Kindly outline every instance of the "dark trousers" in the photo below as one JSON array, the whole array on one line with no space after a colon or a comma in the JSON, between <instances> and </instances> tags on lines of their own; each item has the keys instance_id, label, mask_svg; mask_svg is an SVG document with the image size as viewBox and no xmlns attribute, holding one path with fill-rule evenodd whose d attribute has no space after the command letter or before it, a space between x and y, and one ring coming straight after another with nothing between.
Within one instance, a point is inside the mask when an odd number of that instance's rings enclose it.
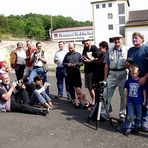
<instances>
[{"instance_id":1,"label":"dark trousers","mask_svg":"<svg viewBox=\"0 0 148 148\"><path fill-rule=\"evenodd\" d=\"M26 66L24 65L17 64L15 70L16 75L17 79L17 80L21 80L23 78L24 70Z\"/></svg>"},{"instance_id":2,"label":"dark trousers","mask_svg":"<svg viewBox=\"0 0 148 148\"><path fill-rule=\"evenodd\" d=\"M15 99L17 103L24 104L29 104L30 103L30 99L26 90L21 88L22 89L16 90L18 91L15 95Z\"/></svg>"},{"instance_id":3,"label":"dark trousers","mask_svg":"<svg viewBox=\"0 0 148 148\"><path fill-rule=\"evenodd\" d=\"M42 114L42 110L38 108L33 107L27 104L20 104L16 102L13 100L11 100L11 111L14 112L26 113L30 114L34 114L38 115Z\"/></svg>"},{"instance_id":4,"label":"dark trousers","mask_svg":"<svg viewBox=\"0 0 148 148\"><path fill-rule=\"evenodd\" d=\"M11 111L14 112L26 113L33 114L40 114L38 115L42 114L42 113L41 109L37 108L33 108L35 107L29 105L30 99L26 90L24 89L20 89L16 90L18 91L15 95L11 101Z\"/></svg>"},{"instance_id":5,"label":"dark trousers","mask_svg":"<svg viewBox=\"0 0 148 148\"><path fill-rule=\"evenodd\" d=\"M75 98L75 88L80 87L81 89L82 85L80 71L81 70L78 69L74 70L68 71L68 76L69 86L69 90L72 100L76 99Z\"/></svg>"}]
</instances>

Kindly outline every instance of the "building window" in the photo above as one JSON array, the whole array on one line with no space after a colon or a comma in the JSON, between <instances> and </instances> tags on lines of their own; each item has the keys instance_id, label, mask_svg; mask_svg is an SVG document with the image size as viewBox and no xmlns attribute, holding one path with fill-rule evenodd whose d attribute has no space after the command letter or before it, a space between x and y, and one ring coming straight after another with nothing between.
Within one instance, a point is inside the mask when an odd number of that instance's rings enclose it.
<instances>
[{"instance_id":1,"label":"building window","mask_svg":"<svg viewBox=\"0 0 148 148\"><path fill-rule=\"evenodd\" d=\"M118 13L121 14L125 14L125 7L124 3L120 3L122 4L118 4Z\"/></svg>"},{"instance_id":2,"label":"building window","mask_svg":"<svg viewBox=\"0 0 148 148\"><path fill-rule=\"evenodd\" d=\"M119 16L119 24L125 24L125 16Z\"/></svg>"},{"instance_id":3,"label":"building window","mask_svg":"<svg viewBox=\"0 0 148 148\"><path fill-rule=\"evenodd\" d=\"M112 19L113 18L113 14L112 13L108 13L108 19Z\"/></svg>"},{"instance_id":4,"label":"building window","mask_svg":"<svg viewBox=\"0 0 148 148\"><path fill-rule=\"evenodd\" d=\"M120 34L124 37L125 37L125 26L120 26L119 29Z\"/></svg>"},{"instance_id":5,"label":"building window","mask_svg":"<svg viewBox=\"0 0 148 148\"><path fill-rule=\"evenodd\" d=\"M112 3L108 3L108 7L112 7Z\"/></svg>"},{"instance_id":6,"label":"building window","mask_svg":"<svg viewBox=\"0 0 148 148\"><path fill-rule=\"evenodd\" d=\"M113 38L109 38L109 43L113 43Z\"/></svg>"},{"instance_id":7,"label":"building window","mask_svg":"<svg viewBox=\"0 0 148 148\"><path fill-rule=\"evenodd\" d=\"M111 23L109 26L108 24L108 29L111 30L113 30L113 25Z\"/></svg>"},{"instance_id":8,"label":"building window","mask_svg":"<svg viewBox=\"0 0 148 148\"><path fill-rule=\"evenodd\" d=\"M106 4L102 4L102 8L106 8Z\"/></svg>"},{"instance_id":9,"label":"building window","mask_svg":"<svg viewBox=\"0 0 148 148\"><path fill-rule=\"evenodd\" d=\"M96 9L99 9L100 8L98 3L97 5L96 3Z\"/></svg>"}]
</instances>

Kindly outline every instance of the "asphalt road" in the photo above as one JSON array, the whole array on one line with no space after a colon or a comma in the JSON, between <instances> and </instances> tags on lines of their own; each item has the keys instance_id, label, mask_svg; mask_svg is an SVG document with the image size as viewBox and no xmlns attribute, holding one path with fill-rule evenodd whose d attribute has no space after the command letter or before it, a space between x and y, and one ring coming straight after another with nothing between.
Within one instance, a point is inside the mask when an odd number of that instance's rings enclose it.
<instances>
[{"instance_id":1,"label":"asphalt road","mask_svg":"<svg viewBox=\"0 0 148 148\"><path fill-rule=\"evenodd\" d=\"M125 136L117 132L117 128L118 124L116 121L113 121L113 126L112 128L109 122L101 122L98 130L96 131L95 125L95 121L90 121L89 125L86 121L90 112L89 110L81 109L75 109L72 104L68 102L64 97L60 99L53 99L53 103L56 109L50 111L46 117L37 115L24 114L20 113L0 113L0 148L60 148L118 148L148 148L148 133L140 132L139 135L133 135ZM119 100L118 91L116 91L112 103L113 107L113 111L112 116L117 116L119 108ZM50 91L54 96L57 92L56 87L56 80L54 76L49 74L50 87ZM87 90L83 88L83 89L89 97ZM15 79L14 75L12 75L12 78Z\"/></svg>"}]
</instances>

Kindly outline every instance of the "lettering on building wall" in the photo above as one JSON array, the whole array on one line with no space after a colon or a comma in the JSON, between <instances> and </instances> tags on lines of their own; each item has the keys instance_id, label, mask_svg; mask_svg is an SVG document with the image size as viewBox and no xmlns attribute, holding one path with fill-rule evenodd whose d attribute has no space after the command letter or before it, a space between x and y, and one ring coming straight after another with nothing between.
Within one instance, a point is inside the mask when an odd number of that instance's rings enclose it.
<instances>
[{"instance_id":1,"label":"lettering on building wall","mask_svg":"<svg viewBox=\"0 0 148 148\"><path fill-rule=\"evenodd\" d=\"M80 37L89 36L93 36L93 30L87 30L83 31L80 31L66 32L53 33L53 35L54 39L63 38L63 39L66 38L71 38Z\"/></svg>"}]
</instances>

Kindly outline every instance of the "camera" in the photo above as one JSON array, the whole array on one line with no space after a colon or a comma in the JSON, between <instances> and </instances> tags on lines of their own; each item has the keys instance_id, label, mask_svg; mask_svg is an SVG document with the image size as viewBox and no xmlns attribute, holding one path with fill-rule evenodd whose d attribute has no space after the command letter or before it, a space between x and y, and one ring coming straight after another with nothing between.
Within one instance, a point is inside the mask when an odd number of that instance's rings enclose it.
<instances>
[{"instance_id":1,"label":"camera","mask_svg":"<svg viewBox=\"0 0 148 148\"><path fill-rule=\"evenodd\" d=\"M19 79L21 80L17 80L16 82L17 86L16 84L16 89L19 90L23 88L24 83L23 79Z\"/></svg>"},{"instance_id":2,"label":"camera","mask_svg":"<svg viewBox=\"0 0 148 148\"><path fill-rule=\"evenodd\" d=\"M16 83L19 84L23 83L23 79L19 79L21 80L17 80Z\"/></svg>"},{"instance_id":3,"label":"camera","mask_svg":"<svg viewBox=\"0 0 148 148\"><path fill-rule=\"evenodd\" d=\"M132 58L128 58L127 61L127 63L131 64L129 65L134 65L135 63L133 59Z\"/></svg>"},{"instance_id":4,"label":"camera","mask_svg":"<svg viewBox=\"0 0 148 148\"><path fill-rule=\"evenodd\" d=\"M106 87L107 83L105 81L101 81L97 83L95 83L93 84L93 88L96 89L102 90Z\"/></svg>"}]
</instances>

